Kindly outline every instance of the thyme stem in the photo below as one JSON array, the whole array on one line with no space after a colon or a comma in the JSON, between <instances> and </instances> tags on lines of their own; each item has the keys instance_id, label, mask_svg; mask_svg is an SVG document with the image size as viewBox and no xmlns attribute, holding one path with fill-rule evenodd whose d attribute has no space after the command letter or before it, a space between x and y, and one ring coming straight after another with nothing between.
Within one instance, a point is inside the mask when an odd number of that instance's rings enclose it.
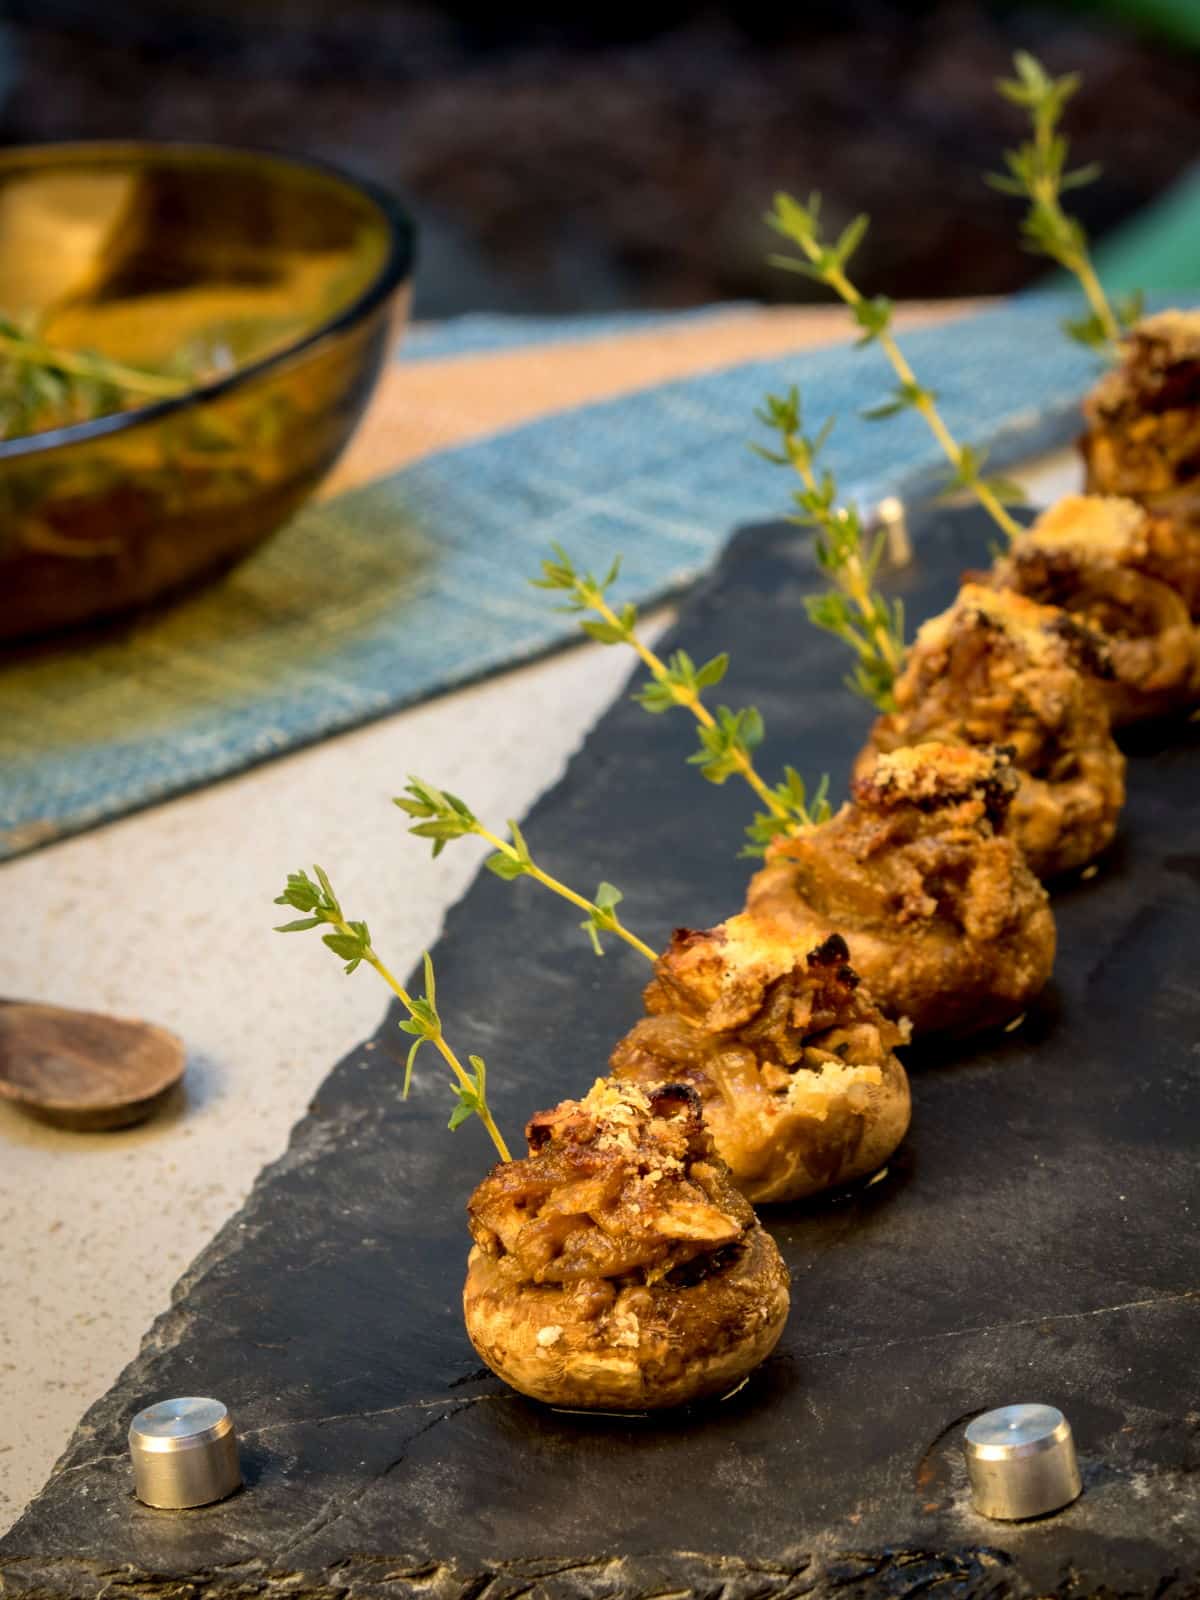
<instances>
[{"instance_id":1,"label":"thyme stem","mask_svg":"<svg viewBox=\"0 0 1200 1600\"><path fill-rule=\"evenodd\" d=\"M416 836L431 840L434 857L452 840L473 834L484 839L497 851L485 864L491 872L508 882L527 875L586 914L583 926L597 954L604 954L597 934L604 932L615 934L654 964L657 954L621 922L616 907L623 897L618 889L606 881L600 884L593 899L588 899L541 868L535 861L516 821L508 821L511 840L506 840L486 826L461 798L411 775L404 795L394 798L395 805L415 820L408 830Z\"/></svg>"},{"instance_id":2,"label":"thyme stem","mask_svg":"<svg viewBox=\"0 0 1200 1600\"><path fill-rule=\"evenodd\" d=\"M1061 205L1061 161L1056 162L1054 149L1055 129L1062 101L1042 101L1032 107L1035 146L1038 158L1029 192L1035 208L1043 208L1062 240L1059 263L1077 277L1093 312L1108 341L1114 344L1121 338L1121 328L1095 272L1082 232L1072 225Z\"/></svg>"},{"instance_id":3,"label":"thyme stem","mask_svg":"<svg viewBox=\"0 0 1200 1600\"><path fill-rule=\"evenodd\" d=\"M923 418L943 452L958 473L962 474L967 463L962 448L954 438L941 415L931 394L919 385L913 370L896 341L889 327L884 326L875 334L904 391L912 396L911 403ZM789 235L799 244L822 278L852 310L864 304L864 296L850 280L841 265L822 266L824 253L812 232L789 230ZM966 485L1010 539L1018 538L1023 530L986 483L973 475Z\"/></svg>"},{"instance_id":4,"label":"thyme stem","mask_svg":"<svg viewBox=\"0 0 1200 1600\"><path fill-rule=\"evenodd\" d=\"M831 579L835 587L826 593L806 596L805 605L810 622L847 642L857 657L854 671L845 679L847 686L884 712L895 710L893 687L904 663L904 610L900 598L890 601L872 588L888 539L882 530L868 543L860 515L853 503L839 503L836 478L827 468L815 465L833 424L830 418L814 438L804 434L800 391L794 386L784 395L769 394L756 419L779 436L779 450L753 443L752 448L765 462L794 470L803 485L791 495L797 511L788 519L815 531L815 553L818 565Z\"/></svg>"},{"instance_id":5,"label":"thyme stem","mask_svg":"<svg viewBox=\"0 0 1200 1600\"><path fill-rule=\"evenodd\" d=\"M407 1098L415 1058L422 1044L431 1043L451 1070L457 1101L448 1126L452 1132L473 1114L483 1123L502 1161L511 1161L511 1154L495 1122L486 1097L486 1065L478 1055L468 1057L475 1074L471 1076L445 1038L437 1006L433 963L428 953L424 954L425 996L413 996L382 961L374 949L367 923L346 918L326 872L317 864L313 881L304 870L289 874L283 893L275 899L275 904L291 906L303 915L275 929L288 934L323 927L322 941L345 965L345 973L352 974L363 962L373 968L406 1009L409 1019L399 1025L403 1031L415 1036L408 1053L402 1094Z\"/></svg>"},{"instance_id":6,"label":"thyme stem","mask_svg":"<svg viewBox=\"0 0 1200 1600\"><path fill-rule=\"evenodd\" d=\"M673 677L666 663L630 628L624 631L626 641L641 659L657 682L666 688L675 702L689 711L700 725L709 729L717 728L717 720L705 705L694 687ZM731 750L731 758L738 772L760 800L776 818L790 822L794 821L788 807L772 790L759 775L748 752L742 746ZM585 584L589 605L615 629L622 631L622 621L599 588Z\"/></svg>"},{"instance_id":7,"label":"thyme stem","mask_svg":"<svg viewBox=\"0 0 1200 1600\"><path fill-rule=\"evenodd\" d=\"M559 609L576 614L593 612L598 620L581 620L580 627L589 638L605 645L627 645L650 671L650 678L633 697L650 714L662 714L678 706L690 712L699 727L699 748L687 759L708 781L719 785L735 774L743 779L765 807L745 829L749 841L742 855L761 855L772 840L780 835L795 835L828 819L828 778L824 776L810 798L804 781L796 770L786 766L783 780L772 788L755 768L752 752L760 745L766 732L760 712L753 706L735 710L719 704L715 713L703 703L703 691L723 680L730 661L725 652L698 666L685 650L676 650L666 662L637 635L638 608L628 601L618 609L606 597L619 572L620 558L614 561L604 579L577 570L563 547L553 543L554 559L542 561L542 577L531 580L535 587L565 593L567 600Z\"/></svg>"},{"instance_id":8,"label":"thyme stem","mask_svg":"<svg viewBox=\"0 0 1200 1600\"><path fill-rule=\"evenodd\" d=\"M476 1085L443 1035L439 1020L434 1029L423 1035L437 1050L451 1070L462 1089L468 1093L474 1093ZM411 996L368 944L362 959L373 968L398 998L415 1020L419 1015ZM502 1161L507 1162L513 1159L485 1100L477 1107L477 1113L493 1142ZM353 937L353 929L342 919L332 924L342 933Z\"/></svg>"},{"instance_id":9,"label":"thyme stem","mask_svg":"<svg viewBox=\"0 0 1200 1600\"><path fill-rule=\"evenodd\" d=\"M893 681L903 667L903 643L880 617L878 605L873 599L867 574L860 550L856 548L847 557L837 573L840 583L859 611L878 656L885 663ZM794 431L784 431L785 449L815 503L821 500L821 489L812 466L811 454ZM819 511L815 518L827 532L835 536L846 517L840 508L830 506ZM871 656L871 644L853 633L850 637L865 660Z\"/></svg>"},{"instance_id":10,"label":"thyme stem","mask_svg":"<svg viewBox=\"0 0 1200 1600\"><path fill-rule=\"evenodd\" d=\"M997 80L996 87L1001 96L1028 113L1033 137L1003 154L1007 172L986 176L991 187L1030 202L1021 225L1026 248L1052 259L1077 278L1092 314L1086 318L1065 320L1064 329L1074 338L1114 356L1125 329L1141 315L1142 297L1139 293L1110 304L1091 261L1086 230L1062 208L1062 192L1087 185L1100 174L1096 163L1068 171L1069 142L1058 130L1065 106L1081 84L1078 73L1053 78L1034 55L1022 50L1013 55L1014 78Z\"/></svg>"},{"instance_id":11,"label":"thyme stem","mask_svg":"<svg viewBox=\"0 0 1200 1600\"><path fill-rule=\"evenodd\" d=\"M624 926L615 910L602 908L595 902L587 899L542 869L529 857L524 858L516 847L477 821L472 831L492 845L495 849L512 862L523 865L523 874L531 877L541 885L594 918L598 918L608 930L620 937L653 964L657 959L656 953L629 929Z\"/></svg>"}]
</instances>

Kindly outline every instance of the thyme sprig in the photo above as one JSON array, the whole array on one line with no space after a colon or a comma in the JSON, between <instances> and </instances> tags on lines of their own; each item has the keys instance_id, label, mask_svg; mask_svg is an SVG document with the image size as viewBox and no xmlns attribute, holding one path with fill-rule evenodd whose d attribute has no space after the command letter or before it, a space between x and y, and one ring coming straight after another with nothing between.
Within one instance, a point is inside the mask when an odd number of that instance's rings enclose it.
<instances>
[{"instance_id":1,"label":"thyme sprig","mask_svg":"<svg viewBox=\"0 0 1200 1600\"><path fill-rule=\"evenodd\" d=\"M1141 317L1144 302L1140 292L1110 304L1092 264L1086 232L1080 222L1063 211L1061 194L1091 184L1102 172L1096 162L1068 171L1069 141L1058 130L1064 107L1080 86L1080 75L1074 72L1054 79L1031 53L1019 50L1013 57L1015 78L997 80L996 89L1005 99L1029 112L1033 137L1004 154L1007 173L986 175L986 181L998 191L1028 200L1029 205L1020 227L1027 249L1053 260L1077 278L1091 308L1088 317L1063 320L1064 330L1077 341L1113 354L1124 330Z\"/></svg>"},{"instance_id":2,"label":"thyme sprig","mask_svg":"<svg viewBox=\"0 0 1200 1600\"><path fill-rule=\"evenodd\" d=\"M800 393L794 385L784 396L770 395L756 415L761 423L779 435L779 449L752 446L768 463L793 468L803 486L792 493L797 512L788 519L816 531L815 550L819 564L837 586L833 590L804 599L809 620L849 644L857 658L846 685L882 711L894 711L893 685L904 663L904 607L900 598L890 602L873 587L887 540L885 529L869 541L856 506L838 504L836 479L828 468L817 469L817 458L833 426L830 418L814 437L804 434Z\"/></svg>"},{"instance_id":3,"label":"thyme sprig","mask_svg":"<svg viewBox=\"0 0 1200 1600\"><path fill-rule=\"evenodd\" d=\"M801 256L771 256L771 263L828 285L844 300L861 332L859 347L878 341L899 381L887 400L863 414L876 421L912 408L924 419L954 471L949 486L968 490L1010 538L1017 538L1023 530L1005 508L1005 502L1021 498L1019 488L1008 480L983 477L984 453L958 444L938 410L936 392L921 386L892 333L894 305L887 297L866 298L847 276L846 267L868 229L869 218L859 214L833 242L821 238L820 196L814 192L805 205L785 193L778 193L767 219L769 226L799 248Z\"/></svg>"},{"instance_id":4,"label":"thyme sprig","mask_svg":"<svg viewBox=\"0 0 1200 1600\"><path fill-rule=\"evenodd\" d=\"M503 1162L511 1160L510 1152L495 1123L487 1101L486 1066L481 1056L468 1055L469 1070L446 1041L437 1007L434 968L428 952L424 956L425 995L413 997L376 955L366 923L347 918L326 874L319 865L314 865L315 882L302 870L288 875L286 890L273 903L292 907L305 915L277 927L276 932L301 932L320 926L328 929L322 936L323 943L343 962L348 975L364 962L375 970L407 1009L408 1019L399 1026L415 1038L407 1057L402 1096L408 1097L415 1060L422 1044L431 1043L449 1067L456 1101L448 1125L453 1131L473 1115L479 1116Z\"/></svg>"},{"instance_id":5,"label":"thyme sprig","mask_svg":"<svg viewBox=\"0 0 1200 1600\"><path fill-rule=\"evenodd\" d=\"M745 830L749 842L742 855L761 855L770 840L782 834L793 834L826 820L831 813L827 795L829 778L823 776L810 801L803 778L789 765L781 782L769 786L756 769L753 756L765 736L764 720L755 706L735 710L720 704L714 713L703 701L703 691L723 681L730 659L725 651L698 666L686 651L676 650L665 662L638 636L638 608L630 601L617 608L607 597L620 572L620 558L615 559L604 578L578 571L563 546L554 543L554 560L542 560L542 577L530 580L535 587L564 593L568 597L561 609L571 614L595 613L597 620L581 620L580 627L591 639L606 645L625 645L634 650L652 676L633 698L648 712L657 716L679 706L689 711L699 726L699 748L687 758L709 782L720 785L735 775L743 778L765 807Z\"/></svg>"},{"instance_id":6,"label":"thyme sprig","mask_svg":"<svg viewBox=\"0 0 1200 1600\"><path fill-rule=\"evenodd\" d=\"M134 398L167 399L187 392L194 380L132 367L95 353L66 349L51 344L8 318L0 318L0 438L18 437L47 428L89 420L125 409Z\"/></svg>"},{"instance_id":7,"label":"thyme sprig","mask_svg":"<svg viewBox=\"0 0 1200 1600\"><path fill-rule=\"evenodd\" d=\"M605 953L599 935L608 933L619 937L654 964L657 953L623 924L616 909L623 898L621 891L609 882L601 882L590 901L544 870L535 861L516 821L507 822L512 839L506 840L484 825L461 798L411 775L403 795L394 799L395 805L416 821L409 831L416 836L431 840L435 858L449 841L474 834L493 845L495 852L485 863L489 870L506 882L527 876L586 913L581 928L586 932L597 955Z\"/></svg>"}]
</instances>

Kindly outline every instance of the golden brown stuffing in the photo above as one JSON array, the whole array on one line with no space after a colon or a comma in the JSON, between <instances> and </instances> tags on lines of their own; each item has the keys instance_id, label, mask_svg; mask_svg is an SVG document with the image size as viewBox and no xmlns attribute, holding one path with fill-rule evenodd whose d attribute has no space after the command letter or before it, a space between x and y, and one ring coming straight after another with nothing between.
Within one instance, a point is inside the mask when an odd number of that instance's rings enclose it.
<instances>
[{"instance_id":1,"label":"golden brown stuffing","mask_svg":"<svg viewBox=\"0 0 1200 1600\"><path fill-rule=\"evenodd\" d=\"M884 1017L849 965L846 943L835 934L797 960L797 941L787 932L769 928L753 915L742 914L709 931L677 931L644 993L647 1014L617 1046L610 1063L615 1079L649 1085L669 1079L690 1084L700 1097L716 1147L742 1191L754 1202L794 1200L873 1173L886 1161L906 1133L910 1112L907 1078L893 1051L908 1031Z\"/></svg>"},{"instance_id":2,"label":"golden brown stuffing","mask_svg":"<svg viewBox=\"0 0 1200 1600\"><path fill-rule=\"evenodd\" d=\"M1056 937L1048 896L1004 826L1019 783L1007 750L928 743L884 755L852 785L852 799L830 821L775 844L749 887L747 914L800 948L838 929L848 944L850 961L888 1016L909 1018L915 1035L942 1030L965 1034L1012 1019L1042 990L1053 969Z\"/></svg>"},{"instance_id":3,"label":"golden brown stuffing","mask_svg":"<svg viewBox=\"0 0 1200 1600\"><path fill-rule=\"evenodd\" d=\"M1199 632L1194 628L1181 595L1148 572L1152 519L1133 501L1111 496L1067 496L1045 513L994 567L990 580L995 587L1012 589L1038 602L1061 607L1104 637L1113 673L1099 680L1115 726L1162 714L1193 704L1197 691Z\"/></svg>"},{"instance_id":4,"label":"golden brown stuffing","mask_svg":"<svg viewBox=\"0 0 1200 1600\"><path fill-rule=\"evenodd\" d=\"M754 1221L752 1209L731 1183L724 1165L716 1162L696 1104L686 1090L656 1088L648 1095L636 1087L601 1079L583 1101L569 1101L533 1117L526 1128L530 1155L522 1161L500 1164L475 1190L468 1207L472 1237L487 1254L509 1258L525 1280L536 1283L612 1278L637 1273L641 1282L654 1283L696 1256L735 1242Z\"/></svg>"},{"instance_id":5,"label":"golden brown stuffing","mask_svg":"<svg viewBox=\"0 0 1200 1600\"><path fill-rule=\"evenodd\" d=\"M469 1335L483 1359L518 1390L555 1405L640 1410L676 1404L728 1389L768 1354L782 1331L788 1308L787 1274L781 1259L713 1148L695 1092L680 1084L650 1089L600 1079L582 1101L568 1101L530 1120L528 1157L498 1165L472 1195L467 1209L473 1239L463 1303Z\"/></svg>"},{"instance_id":6,"label":"golden brown stuffing","mask_svg":"<svg viewBox=\"0 0 1200 1600\"><path fill-rule=\"evenodd\" d=\"M1102 638L1057 607L1040 605L1015 592L966 583L953 606L921 626L895 688L896 710L878 718L856 768L858 776L868 776L877 756L926 742L1009 747L1020 782L1009 813L1008 831L1021 846L1033 871L1042 879L1086 864L1111 843L1124 797L1124 758L1112 739L1108 709L1096 679L1112 670Z\"/></svg>"},{"instance_id":7,"label":"golden brown stuffing","mask_svg":"<svg viewBox=\"0 0 1200 1600\"><path fill-rule=\"evenodd\" d=\"M1149 570L1179 592L1193 617L1200 617L1200 311L1173 310L1142 319L1125 340L1122 364L1104 376L1084 402L1086 430L1080 444L1086 467L1086 486L1091 493L1129 497L1155 513Z\"/></svg>"}]
</instances>

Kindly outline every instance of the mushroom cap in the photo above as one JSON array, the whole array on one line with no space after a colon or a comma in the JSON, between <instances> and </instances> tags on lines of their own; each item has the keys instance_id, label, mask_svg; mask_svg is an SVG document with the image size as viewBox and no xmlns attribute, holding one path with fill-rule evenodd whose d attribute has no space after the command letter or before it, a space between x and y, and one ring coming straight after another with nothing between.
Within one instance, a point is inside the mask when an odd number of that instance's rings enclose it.
<instances>
[{"instance_id":1,"label":"mushroom cap","mask_svg":"<svg viewBox=\"0 0 1200 1600\"><path fill-rule=\"evenodd\" d=\"M709 1262L707 1271L683 1269L683 1281L620 1289L608 1310L598 1318L584 1314L590 1307L565 1285L514 1281L506 1263L475 1247L470 1254L463 1298L465 1324L475 1350L490 1368L520 1393L551 1405L568 1408L635 1412L668 1408L727 1393L770 1354L782 1332L789 1309L788 1273L775 1243L758 1223Z\"/></svg>"}]
</instances>

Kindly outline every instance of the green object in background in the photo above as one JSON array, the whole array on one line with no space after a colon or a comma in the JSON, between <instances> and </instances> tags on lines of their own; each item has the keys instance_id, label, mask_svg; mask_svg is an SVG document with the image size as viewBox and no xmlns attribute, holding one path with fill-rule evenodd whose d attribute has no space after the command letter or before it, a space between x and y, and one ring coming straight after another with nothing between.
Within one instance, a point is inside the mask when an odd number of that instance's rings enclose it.
<instances>
[{"instance_id":1,"label":"green object in background","mask_svg":"<svg viewBox=\"0 0 1200 1600\"><path fill-rule=\"evenodd\" d=\"M1130 291L1142 286L1151 292L1162 290L1195 290L1200 283L1200 168L1196 168L1132 220L1105 238L1094 250L1095 264L1102 280L1109 291ZM1200 4L1195 13L1200 30Z\"/></svg>"},{"instance_id":2,"label":"green object in background","mask_svg":"<svg viewBox=\"0 0 1200 1600\"><path fill-rule=\"evenodd\" d=\"M1100 242L1094 250L1095 264L1107 290L1129 292L1143 287L1148 291L1195 290L1200 283L1200 168L1195 169L1137 216ZM1186 50L1200 51L1200 0L1087 0L1082 9L1104 13L1120 23L1147 34L1154 34Z\"/></svg>"},{"instance_id":3,"label":"green object in background","mask_svg":"<svg viewBox=\"0 0 1200 1600\"><path fill-rule=\"evenodd\" d=\"M1125 24L1145 32L1152 32L1183 46L1200 50L1200 4L1195 0L1094 0L1090 8L1103 11Z\"/></svg>"}]
</instances>

